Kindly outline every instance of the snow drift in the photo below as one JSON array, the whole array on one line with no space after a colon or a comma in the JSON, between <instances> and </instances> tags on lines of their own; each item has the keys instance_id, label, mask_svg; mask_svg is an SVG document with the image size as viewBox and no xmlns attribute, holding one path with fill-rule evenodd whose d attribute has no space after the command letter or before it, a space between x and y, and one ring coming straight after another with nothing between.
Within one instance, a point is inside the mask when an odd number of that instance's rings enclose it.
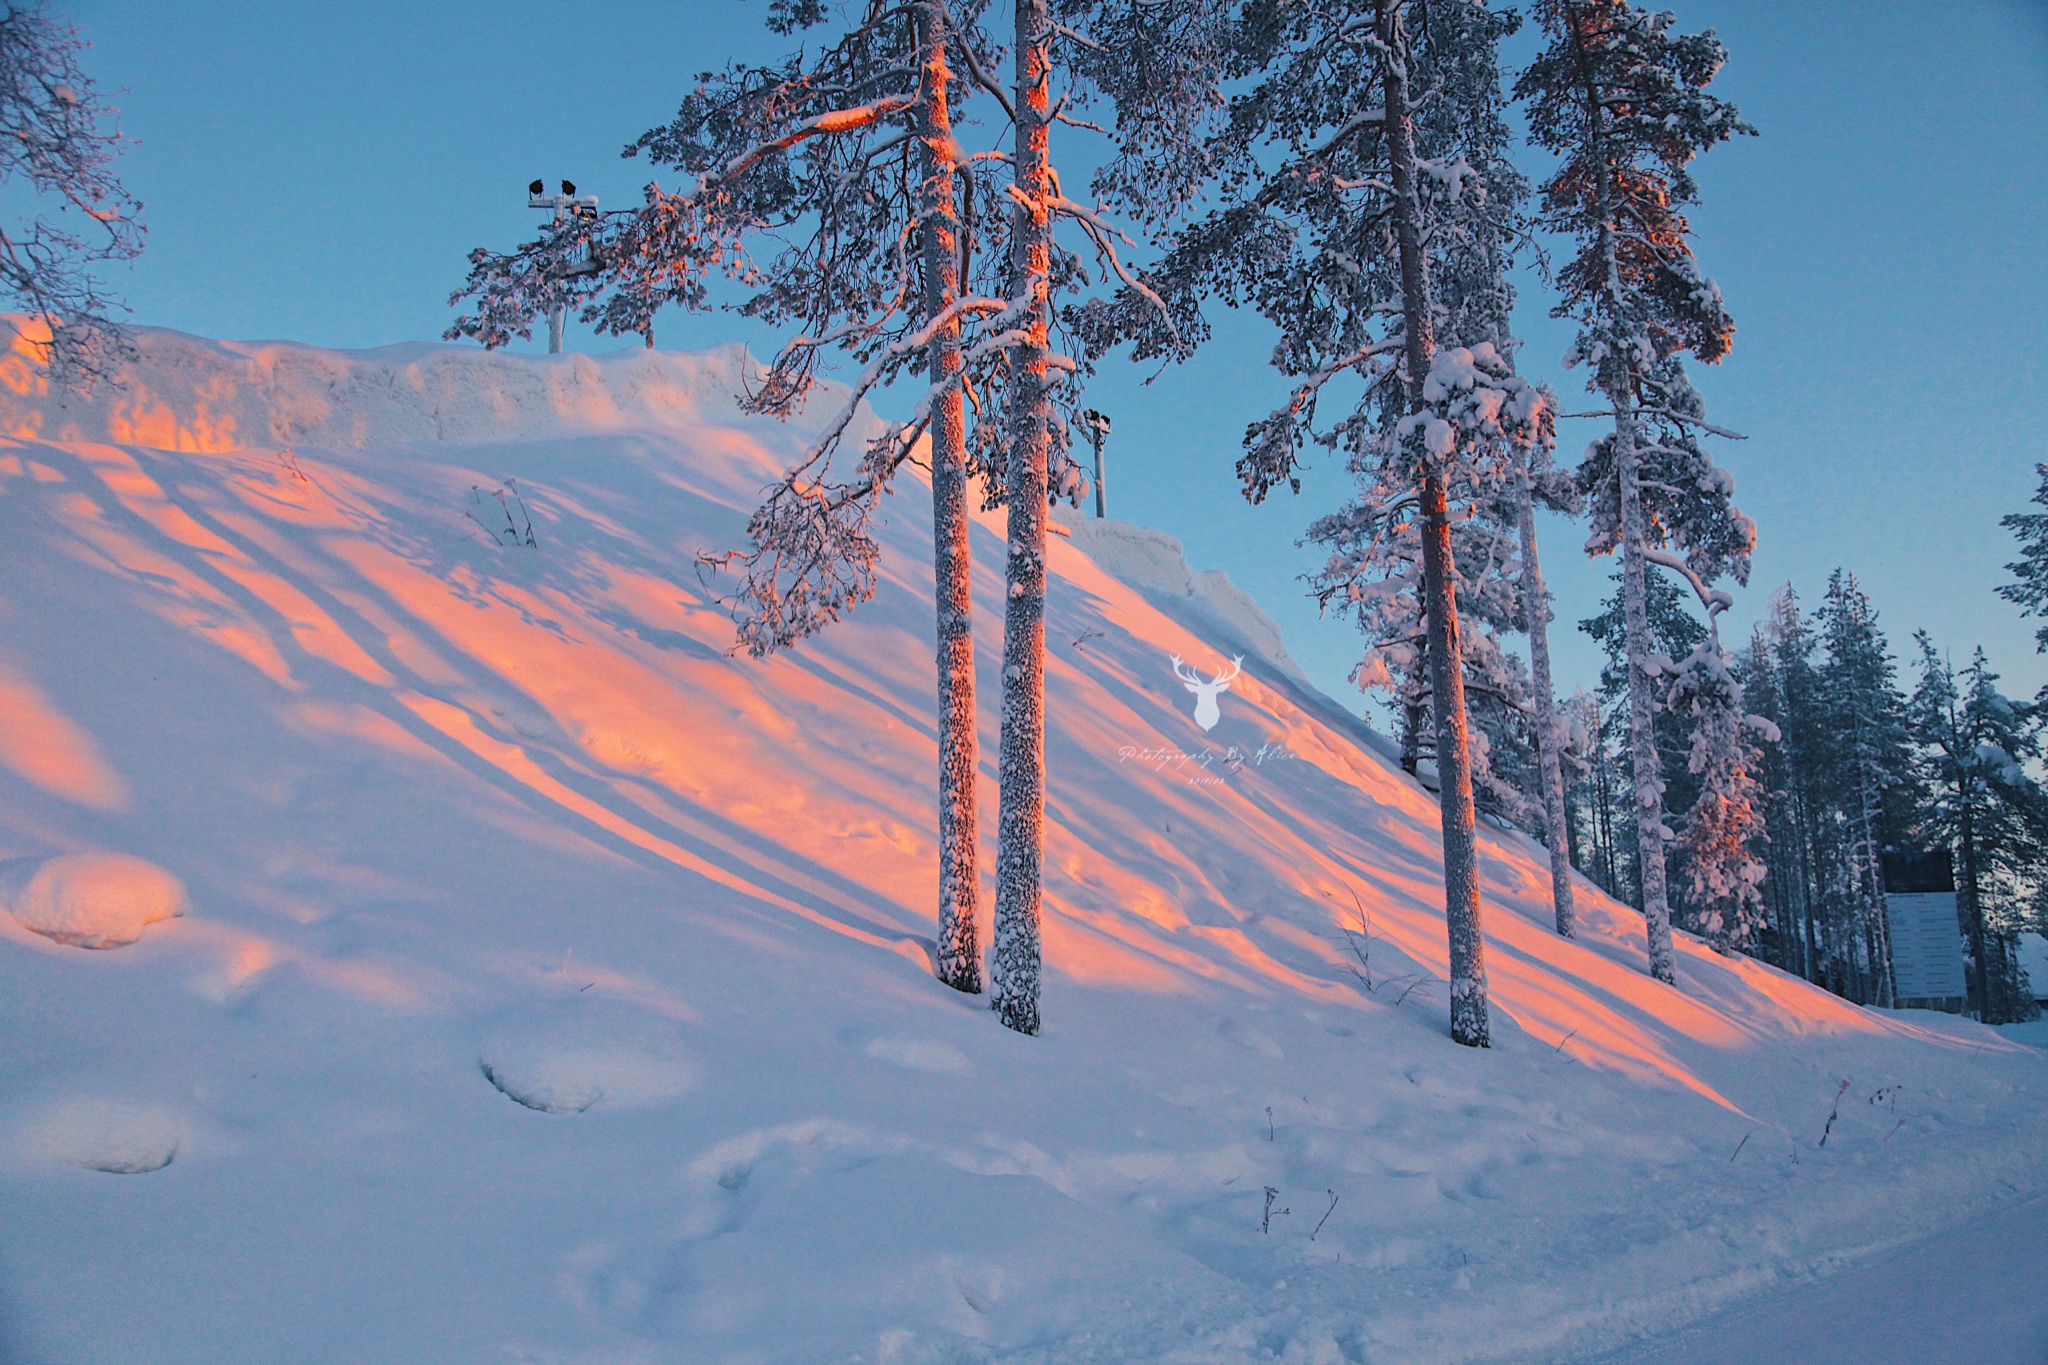
<instances>
[{"instance_id":1,"label":"snow drift","mask_svg":"<svg viewBox=\"0 0 2048 1365\"><path fill-rule=\"evenodd\" d=\"M1079 526L1050 550L1046 1035L1020 1039L928 974L936 890L929 501L914 483L889 507L882 592L852 620L787 658L739 660L698 551L724 549L805 433L739 414L744 352L518 358L423 344L348 354L148 332L120 387L88 398L52 392L24 354L0 372L0 858L123 857L166 870L190 907L116 953L84 953L0 915L0 1124L16 1136L0 1168L0 1356L33 1360L464 1361L1537 1360L1608 1347L1985 1206L2039 1180L2042 1058L1971 1024L1878 1015L1682 938L1677 992L1645 977L1640 918L1582 887L1582 940L1552 935L1542 854L1519 837L1481 832L1497 1047L1479 1054L1448 1043L1434 806L1357 720L1308 686L1255 605L1145 531ZM996 695L1000 521L975 526L982 697ZM1246 655L1207 735L1167 660L1208 669Z\"/></svg>"}]
</instances>

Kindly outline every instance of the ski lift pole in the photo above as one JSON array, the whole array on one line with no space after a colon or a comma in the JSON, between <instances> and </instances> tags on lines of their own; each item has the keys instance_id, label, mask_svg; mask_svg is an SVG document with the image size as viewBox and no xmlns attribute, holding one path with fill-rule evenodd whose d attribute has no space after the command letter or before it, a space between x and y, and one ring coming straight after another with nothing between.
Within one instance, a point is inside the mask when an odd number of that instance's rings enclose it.
<instances>
[{"instance_id":1,"label":"ski lift pole","mask_svg":"<svg viewBox=\"0 0 2048 1365\"><path fill-rule=\"evenodd\" d=\"M1089 430L1094 453L1094 479L1098 519L1106 519L1106 489L1103 456L1103 442L1111 427L1110 419L1100 412L1091 408L1080 413L1082 420Z\"/></svg>"},{"instance_id":2,"label":"ski lift pole","mask_svg":"<svg viewBox=\"0 0 2048 1365\"><path fill-rule=\"evenodd\" d=\"M544 194L544 181L537 179L529 184L529 208L552 210L552 226L559 227L571 216L586 219L596 219L598 198L594 195L578 195L574 183L567 180L560 181L560 192L552 195ZM565 305L558 289L552 291L547 311L549 331L549 354L562 353ZM588 269L573 267L564 274L590 273Z\"/></svg>"}]
</instances>

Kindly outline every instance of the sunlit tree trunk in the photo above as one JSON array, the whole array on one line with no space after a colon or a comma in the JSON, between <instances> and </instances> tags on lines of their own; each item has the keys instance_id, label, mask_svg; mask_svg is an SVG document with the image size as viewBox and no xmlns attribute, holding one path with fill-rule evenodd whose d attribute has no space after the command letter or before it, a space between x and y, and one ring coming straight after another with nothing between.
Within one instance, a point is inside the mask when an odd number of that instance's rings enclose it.
<instances>
[{"instance_id":1,"label":"sunlit tree trunk","mask_svg":"<svg viewBox=\"0 0 2048 1365\"><path fill-rule=\"evenodd\" d=\"M1054 31L1046 0L1016 0L1014 188L1011 270L1015 293L1011 326L1021 338L1011 349L1007 501L1008 539L999 767L999 808L992 1006L1005 1026L1029 1035L1038 1033L1041 956L1042 832L1044 809L1044 646L1045 550L1052 412L1049 325L1053 179L1049 158L1049 47Z\"/></svg>"},{"instance_id":2,"label":"sunlit tree trunk","mask_svg":"<svg viewBox=\"0 0 2048 1365\"><path fill-rule=\"evenodd\" d=\"M936 972L941 981L966 993L982 991L982 971L976 921L979 893L976 786L978 770L967 475L961 371L961 330L957 321L938 329L928 348L932 400L929 415L931 480L933 493L939 759L939 903ZM917 14L922 88L918 112L924 174L920 211L926 317L938 317L960 297L961 225L955 210L957 148L950 124L947 11L937 0L926 0Z\"/></svg>"},{"instance_id":3,"label":"sunlit tree trunk","mask_svg":"<svg viewBox=\"0 0 2048 1365\"><path fill-rule=\"evenodd\" d=\"M1562 727L1556 714L1547 631L1551 614L1538 559L1532 492L1526 485L1522 491L1519 514L1522 567L1521 585L1529 643L1540 776L1546 822L1556 930L1563 938L1576 937L1565 787L1561 757Z\"/></svg>"},{"instance_id":4,"label":"sunlit tree trunk","mask_svg":"<svg viewBox=\"0 0 2048 1365\"><path fill-rule=\"evenodd\" d=\"M1469 736L1446 489L1441 475L1425 471L1418 490L1441 818L1453 1040L1467 1046L1488 1047L1490 1034L1483 934L1475 857L1475 812L1472 793ZM1400 0L1377 0L1395 230L1402 284L1405 354L1411 412L1424 407L1424 387L1434 349L1428 274L1421 243L1420 209L1407 77L1408 46Z\"/></svg>"},{"instance_id":5,"label":"sunlit tree trunk","mask_svg":"<svg viewBox=\"0 0 2048 1365\"><path fill-rule=\"evenodd\" d=\"M1653 978L1675 985L1663 839L1662 779L1655 741L1656 700L1646 663L1653 647L1648 616L1645 548L1648 529L1644 522L1638 478L1638 437L1634 407L1634 359L1619 347L1604 363L1603 389L1612 406L1614 423L1614 467L1619 489L1626 667L1637 840L1638 882L1645 919L1648 968ZM1606 309L1611 320L1621 311L1625 295L1616 247L1616 188L1601 133L1607 111L1596 107L1591 114L1595 165L1599 166L1596 212L1606 282Z\"/></svg>"}]
</instances>

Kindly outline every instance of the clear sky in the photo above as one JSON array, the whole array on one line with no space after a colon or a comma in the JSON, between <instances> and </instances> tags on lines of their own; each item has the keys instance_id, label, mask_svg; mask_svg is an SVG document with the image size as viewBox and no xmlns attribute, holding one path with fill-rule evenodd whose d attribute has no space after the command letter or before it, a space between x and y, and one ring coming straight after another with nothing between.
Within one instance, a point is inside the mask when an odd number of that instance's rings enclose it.
<instances>
[{"instance_id":1,"label":"clear sky","mask_svg":"<svg viewBox=\"0 0 2048 1365\"><path fill-rule=\"evenodd\" d=\"M1750 437L1717 449L1761 535L1755 570L1726 638L1739 641L1772 587L1790 580L1813 605L1838 564L1863 579L1903 660L1917 627L1960 654L1982 643L2016 695L2048 681L2029 623L1992 591L2013 551L1998 516L2024 507L2048 450L2043 327L2048 311L2048 5L2039 0L1672 0L1683 29L1716 28L1732 53L1718 87L1762 133L1714 151L1701 164L1697 249L1740 324L1733 356L1694 375L1715 421ZM140 322L237 340L285 338L349 349L439 336L471 246L510 247L530 235L539 215L523 206L526 181L569 177L613 206L632 201L650 172L619 148L671 114L698 70L777 51L759 1L356 0L333 6L259 4L249 0L80 0L69 11L95 46L86 62L136 140L121 173L147 206L148 252L117 279ZM1243 427L1283 394L1259 323L1226 315L1202 357L1145 385L1146 372L1113 361L1093 383L1090 401L1111 415L1111 514L1180 534L1198 568L1225 568L1281 619L1293 651L1323 686L1340 694L1359 645L1348 625L1318 620L1297 579L1318 557L1294 544L1305 523L1343 496L1341 471L1314 470L1302 494L1246 508L1231 473ZM1556 520L1545 526L1548 574L1558 599L1559 689L1594 683L1599 658L1572 624L1595 611L1612 563L1582 555L1583 529ZM1551 380L1568 410L1591 403L1556 362L1570 338L1532 278L1518 319L1524 372ZM663 347L774 339L727 316L662 318ZM1566 423L1560 454L1575 460L1594 423ZM570 350L617 345L571 328Z\"/></svg>"}]
</instances>

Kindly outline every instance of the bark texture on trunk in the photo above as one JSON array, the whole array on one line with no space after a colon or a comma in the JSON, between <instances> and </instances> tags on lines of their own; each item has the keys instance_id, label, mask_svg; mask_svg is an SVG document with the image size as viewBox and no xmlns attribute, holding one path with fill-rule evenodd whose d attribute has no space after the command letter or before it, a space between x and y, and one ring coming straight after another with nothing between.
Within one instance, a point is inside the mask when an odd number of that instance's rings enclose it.
<instances>
[{"instance_id":1,"label":"bark texture on trunk","mask_svg":"<svg viewBox=\"0 0 2048 1365\"><path fill-rule=\"evenodd\" d=\"M992 1005L1004 1025L1025 1034L1039 1032L1042 831L1044 806L1044 637L1045 549L1051 422L1049 318L1053 180L1049 159L1049 44L1054 30L1046 0L1017 0L1016 15L1014 185L1019 199L1013 212L1011 273L1025 310L1012 324L1023 338L1012 349L1007 486L1008 539L999 767L999 807Z\"/></svg>"},{"instance_id":2,"label":"bark texture on trunk","mask_svg":"<svg viewBox=\"0 0 2048 1365\"><path fill-rule=\"evenodd\" d=\"M1604 361L1601 385L1614 411L1614 469L1618 487L1632 765L1634 769L1639 883L1645 916L1648 965L1653 978L1675 985L1663 841L1662 786L1654 739L1655 698L1645 665L1651 649L1646 592L1645 526L1638 483L1634 393L1637 360L1631 348L1622 347ZM1606 276L1606 301L1602 311L1611 322L1623 309L1624 297L1616 245L1618 193L1604 133L1609 112L1594 77L1592 62L1573 26L1588 107L1593 163L1599 167L1595 192L1600 248Z\"/></svg>"},{"instance_id":3,"label":"bark texture on trunk","mask_svg":"<svg viewBox=\"0 0 2048 1365\"><path fill-rule=\"evenodd\" d=\"M1519 530L1523 563L1521 581L1530 651L1539 763L1551 875L1556 931L1564 938L1575 938L1576 926L1559 724L1555 706L1547 632L1551 614L1538 557L1532 491L1524 486L1519 511Z\"/></svg>"},{"instance_id":4,"label":"bark texture on trunk","mask_svg":"<svg viewBox=\"0 0 2048 1365\"><path fill-rule=\"evenodd\" d=\"M1645 534L1637 476L1633 418L1627 415L1628 395L1623 391L1610 395L1617 414L1617 475L1620 480L1624 602L1631 740L1640 881L1645 919L1649 972L1656 980L1676 985L1667 889L1663 828L1662 783L1655 741L1656 696L1646 665L1651 648L1647 608L1647 563L1644 553Z\"/></svg>"},{"instance_id":5,"label":"bark texture on trunk","mask_svg":"<svg viewBox=\"0 0 2048 1365\"><path fill-rule=\"evenodd\" d=\"M1432 705L1435 717L1450 974L1451 1031L1455 1042L1478 1048L1490 1045L1490 1031L1483 933L1475 857L1475 813L1471 784L1469 737L1446 490L1442 477L1429 471L1419 483ZM1417 174L1408 91L1408 47L1400 0L1377 0L1394 217L1404 304L1405 355L1411 412L1420 410L1434 345L1427 265L1422 252Z\"/></svg>"},{"instance_id":6,"label":"bark texture on trunk","mask_svg":"<svg viewBox=\"0 0 2048 1365\"><path fill-rule=\"evenodd\" d=\"M934 525L938 727L939 899L935 966L938 979L962 992L981 993L982 971L977 925L979 894L977 807L978 753L970 576L971 570L963 396L958 380L962 368L960 327L957 322L940 329L928 347L929 380L938 393L930 407L929 426ZM918 125L924 174L920 203L925 317L937 317L957 300L961 288L962 234L955 210L957 149L950 124L947 14L942 3L926 0L918 14L922 90Z\"/></svg>"}]
</instances>

